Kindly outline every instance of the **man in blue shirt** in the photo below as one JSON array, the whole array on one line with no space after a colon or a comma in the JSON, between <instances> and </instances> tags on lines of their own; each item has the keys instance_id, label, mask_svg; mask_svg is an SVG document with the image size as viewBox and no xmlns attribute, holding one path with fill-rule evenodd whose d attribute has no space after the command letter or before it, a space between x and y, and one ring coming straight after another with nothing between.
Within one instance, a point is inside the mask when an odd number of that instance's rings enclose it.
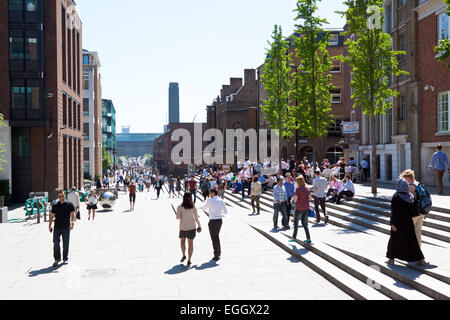
<instances>
[{"instance_id":1,"label":"man in blue shirt","mask_svg":"<svg viewBox=\"0 0 450 320\"><path fill-rule=\"evenodd\" d=\"M289 229L289 222L287 214L287 195L285 187L283 185L283 180L278 178L277 185L273 188L274 208L274 214L273 219L274 225L274 229L278 229L278 215L281 210L282 213L282 223L283 227L287 230Z\"/></svg>"},{"instance_id":2,"label":"man in blue shirt","mask_svg":"<svg viewBox=\"0 0 450 320\"><path fill-rule=\"evenodd\" d=\"M442 152L442 145L439 144L437 147L437 152L433 154L431 161L430 161L428 170L430 171L434 168L435 175L437 183L439 195L443 195L443 176L445 172L446 168L450 175L450 167L447 155L446 154Z\"/></svg>"}]
</instances>

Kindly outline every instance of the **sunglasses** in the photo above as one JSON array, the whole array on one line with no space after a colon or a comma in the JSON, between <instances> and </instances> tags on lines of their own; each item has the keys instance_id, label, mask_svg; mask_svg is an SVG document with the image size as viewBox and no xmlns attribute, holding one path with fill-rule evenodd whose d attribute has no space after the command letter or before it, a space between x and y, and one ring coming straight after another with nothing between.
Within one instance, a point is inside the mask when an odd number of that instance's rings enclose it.
<instances>
[{"instance_id":1,"label":"sunglasses","mask_svg":"<svg viewBox=\"0 0 450 320\"><path fill-rule=\"evenodd\" d=\"M63 195L58 195L58 198L65 198L65 196Z\"/></svg>"}]
</instances>

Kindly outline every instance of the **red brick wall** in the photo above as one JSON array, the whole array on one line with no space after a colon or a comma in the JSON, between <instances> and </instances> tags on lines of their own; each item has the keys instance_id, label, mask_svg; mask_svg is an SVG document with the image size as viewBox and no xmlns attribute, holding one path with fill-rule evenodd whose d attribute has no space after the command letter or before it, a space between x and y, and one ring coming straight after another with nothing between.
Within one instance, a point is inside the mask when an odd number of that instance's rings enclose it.
<instances>
[{"instance_id":1,"label":"red brick wall","mask_svg":"<svg viewBox=\"0 0 450 320\"><path fill-rule=\"evenodd\" d=\"M437 17L434 13L419 21L418 26L419 43L418 47L419 61L419 77L421 80L421 85L422 117L422 124L421 134L423 143L432 142L440 142L449 141L450 136L436 136L437 128L437 94L443 92L450 90L450 69L448 68L435 57L434 47L437 45L437 26L438 24ZM430 90L427 92L423 90L427 83L435 87L434 93Z\"/></svg>"}]
</instances>

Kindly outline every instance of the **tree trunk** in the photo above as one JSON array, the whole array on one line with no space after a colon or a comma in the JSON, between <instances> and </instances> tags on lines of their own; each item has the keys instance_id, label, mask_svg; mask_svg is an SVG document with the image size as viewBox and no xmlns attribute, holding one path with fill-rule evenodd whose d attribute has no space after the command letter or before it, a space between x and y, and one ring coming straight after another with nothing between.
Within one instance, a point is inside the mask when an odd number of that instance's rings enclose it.
<instances>
[{"instance_id":1,"label":"tree trunk","mask_svg":"<svg viewBox=\"0 0 450 320\"><path fill-rule=\"evenodd\" d=\"M372 192L375 196L377 193L377 178L376 157L377 156L376 149L376 144L375 131L376 121L375 116L376 115L372 114L371 119L371 142L372 146L371 167L371 178L372 186L371 184Z\"/></svg>"},{"instance_id":2,"label":"tree trunk","mask_svg":"<svg viewBox=\"0 0 450 320\"><path fill-rule=\"evenodd\" d=\"M279 133L280 137L279 141L280 145L279 154L279 172L282 176L282 166L281 162L282 156L281 152L282 146L282 123L281 116L279 116Z\"/></svg>"}]
</instances>

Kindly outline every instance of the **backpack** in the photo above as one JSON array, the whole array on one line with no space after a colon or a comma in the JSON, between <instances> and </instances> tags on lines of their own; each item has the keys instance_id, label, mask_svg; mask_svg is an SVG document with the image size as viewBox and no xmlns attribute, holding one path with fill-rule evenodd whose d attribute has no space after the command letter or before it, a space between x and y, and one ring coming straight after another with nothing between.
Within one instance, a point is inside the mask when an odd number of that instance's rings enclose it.
<instances>
[{"instance_id":1,"label":"backpack","mask_svg":"<svg viewBox=\"0 0 450 320\"><path fill-rule=\"evenodd\" d=\"M416 191L418 195L418 200L419 212L422 214L428 214L431 210L432 205L432 201L430 193L428 189L421 183L417 186L416 187Z\"/></svg>"}]
</instances>

